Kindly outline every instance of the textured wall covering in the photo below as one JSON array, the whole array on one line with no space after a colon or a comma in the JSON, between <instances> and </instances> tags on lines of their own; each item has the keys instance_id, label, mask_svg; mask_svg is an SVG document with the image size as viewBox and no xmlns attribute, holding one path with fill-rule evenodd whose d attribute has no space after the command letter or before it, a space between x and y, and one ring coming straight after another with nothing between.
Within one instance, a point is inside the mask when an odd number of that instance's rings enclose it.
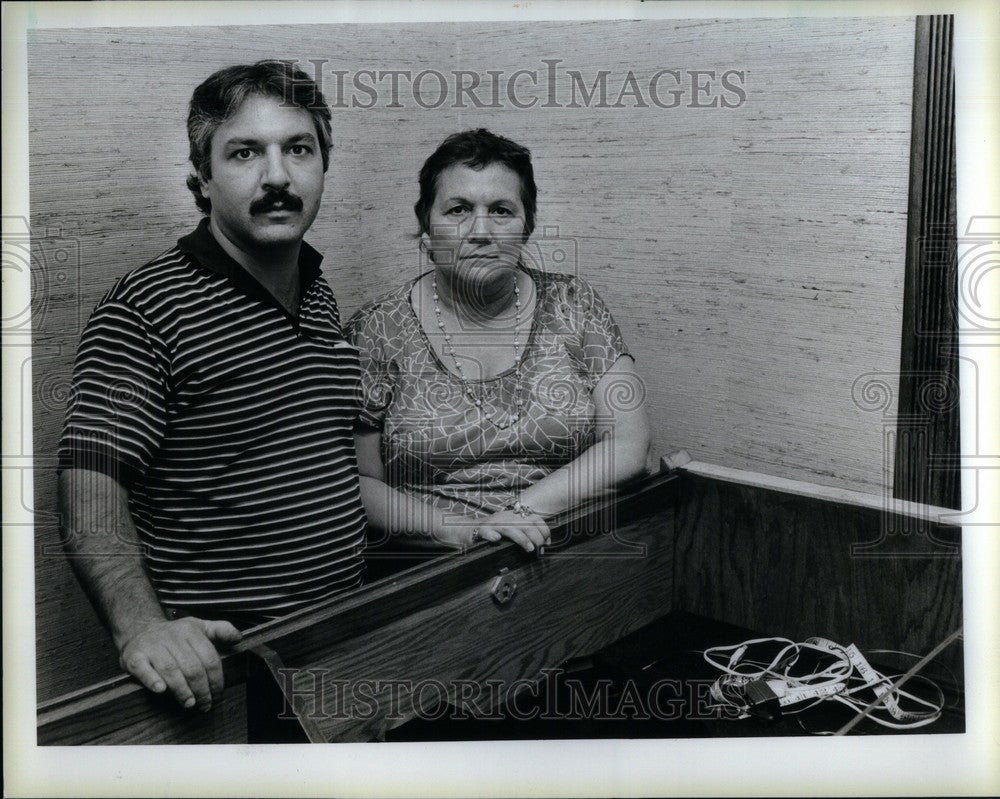
<instances>
[{"instance_id":1,"label":"textured wall covering","mask_svg":"<svg viewBox=\"0 0 1000 799\"><path fill-rule=\"evenodd\" d=\"M346 316L367 299L422 269L413 237L417 171L424 157L451 131L485 125L532 148L540 187L537 250L545 268L578 272L596 285L618 317L646 383L658 454L684 446L696 459L873 493L892 483L891 455L883 452L883 424L895 409L891 395L858 403L857 379L881 373L891 393L897 383L905 247L914 24L913 18L388 26L373 25L34 31L29 40L30 200L37 259L33 372L39 618L60 619L39 638L39 698L45 698L114 668L102 639L96 657L78 641L101 634L59 554L48 549L55 542L53 457L78 330L94 304L120 274L158 254L193 225L198 216L186 187L185 105L195 85L220 66L267 57L318 59L329 101L336 101L336 71L346 72L345 108L334 108L334 154L323 208L308 240L326 255L325 271ZM373 108L364 92L350 90L352 75L365 70L441 71L451 82L445 102L433 109L440 88L433 76L423 81L419 104L406 80L394 104L383 80ZM455 107L453 70L501 74L500 108ZM638 89L617 108L572 100L570 70L578 70L588 89L605 69L610 104L633 79ZM664 69L680 70L681 80L660 79L660 100L669 105L671 87L682 92L677 108L662 108L649 101L649 80ZM512 84L523 110L506 100L506 83L520 68L538 72L537 86L524 74ZM721 88L720 75L732 69L745 97ZM72 673L53 653L77 653ZM699 95L691 81L710 87ZM715 71L694 79L691 70Z\"/></svg>"}]
</instances>

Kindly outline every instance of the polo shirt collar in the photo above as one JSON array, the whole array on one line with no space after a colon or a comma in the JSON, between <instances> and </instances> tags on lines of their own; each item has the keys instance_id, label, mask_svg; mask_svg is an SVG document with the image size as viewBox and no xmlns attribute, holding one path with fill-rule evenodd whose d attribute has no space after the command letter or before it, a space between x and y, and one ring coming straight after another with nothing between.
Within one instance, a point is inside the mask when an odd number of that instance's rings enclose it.
<instances>
[{"instance_id":1,"label":"polo shirt collar","mask_svg":"<svg viewBox=\"0 0 1000 799\"><path fill-rule=\"evenodd\" d=\"M209 226L209 219L205 216L193 232L179 239L177 245L179 250L191 256L205 268L229 278L243 292L284 311L279 302L243 267L225 251L215 238ZM307 243L303 241L300 248L299 261L300 294L304 298L313 281L321 274L320 264L324 257Z\"/></svg>"}]
</instances>

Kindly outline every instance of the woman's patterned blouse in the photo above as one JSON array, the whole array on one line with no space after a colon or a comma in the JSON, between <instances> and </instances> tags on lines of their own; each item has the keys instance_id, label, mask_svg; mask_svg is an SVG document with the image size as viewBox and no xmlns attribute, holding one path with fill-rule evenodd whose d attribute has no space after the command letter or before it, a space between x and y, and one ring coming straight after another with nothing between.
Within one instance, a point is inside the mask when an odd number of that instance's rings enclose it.
<instances>
[{"instance_id":1,"label":"woman's patterned blouse","mask_svg":"<svg viewBox=\"0 0 1000 799\"><path fill-rule=\"evenodd\" d=\"M409 298L417 278L363 307L348 322L345 335L358 348L363 369L360 426L381 430L381 448L387 484L447 511L482 517L505 506L519 491L575 458L595 442L595 405L593 393L600 378L627 350L619 329L603 301L585 281L573 276L527 270L536 285L537 299L530 332L518 365L490 379L464 381L443 363L429 343ZM522 398L520 418L515 421L518 393Z\"/></svg>"}]
</instances>

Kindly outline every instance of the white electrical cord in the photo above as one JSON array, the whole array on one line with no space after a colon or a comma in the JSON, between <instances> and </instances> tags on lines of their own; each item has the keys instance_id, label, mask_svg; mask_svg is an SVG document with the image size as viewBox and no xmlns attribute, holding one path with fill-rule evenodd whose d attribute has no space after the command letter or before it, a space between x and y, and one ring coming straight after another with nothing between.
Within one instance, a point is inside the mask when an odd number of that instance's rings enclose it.
<instances>
[{"instance_id":1,"label":"white electrical cord","mask_svg":"<svg viewBox=\"0 0 1000 799\"><path fill-rule=\"evenodd\" d=\"M799 644L784 638L756 638L731 646L710 647L703 652L704 660L723 673L711 687L711 695L716 701L716 706L734 712L736 718L747 718L758 706L769 706L785 714L798 713L825 700L835 701L857 711L858 716L836 733L841 735L865 717L889 729L910 729L924 726L938 720L945 705L944 695L938 686L924 677L935 699L929 700L900 689L902 684L913 677L919 669L959 635L959 630L902 676L886 676L873 668L854 644L845 647L823 638L811 638ZM747 655L753 649L758 651L767 645L781 647L770 659L752 659ZM805 667L795 668L803 653L813 653L817 664L807 671ZM819 731L824 735L834 731Z\"/></svg>"}]
</instances>

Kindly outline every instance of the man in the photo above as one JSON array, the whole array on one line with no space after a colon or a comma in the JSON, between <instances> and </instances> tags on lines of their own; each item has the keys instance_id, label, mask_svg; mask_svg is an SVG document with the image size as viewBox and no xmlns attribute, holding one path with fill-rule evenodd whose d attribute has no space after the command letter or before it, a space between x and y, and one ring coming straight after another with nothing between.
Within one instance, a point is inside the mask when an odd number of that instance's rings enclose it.
<instances>
[{"instance_id":1,"label":"man","mask_svg":"<svg viewBox=\"0 0 1000 799\"><path fill-rule=\"evenodd\" d=\"M365 525L352 440L360 372L356 351L343 340L336 302L319 269L320 255L302 241L319 208L331 147L331 115L318 87L305 74L284 62L270 61L218 71L194 91L187 122L194 173L187 180L205 220L155 260L121 278L94 310L81 340L74 369L73 393L60 446L60 499L66 547L76 573L111 632L123 667L154 692L171 691L184 706L209 709L223 682L217 646L239 641L240 630L358 586L362 577L361 550Z\"/></svg>"}]
</instances>

